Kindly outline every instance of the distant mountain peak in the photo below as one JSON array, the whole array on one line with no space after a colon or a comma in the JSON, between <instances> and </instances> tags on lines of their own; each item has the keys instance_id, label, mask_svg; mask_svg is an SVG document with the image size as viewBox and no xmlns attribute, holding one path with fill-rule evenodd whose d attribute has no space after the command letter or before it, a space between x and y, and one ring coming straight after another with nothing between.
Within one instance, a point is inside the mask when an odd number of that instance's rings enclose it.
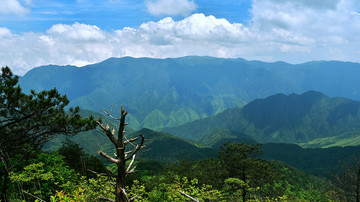
<instances>
[{"instance_id":1,"label":"distant mountain peak","mask_svg":"<svg viewBox=\"0 0 360 202\"><path fill-rule=\"evenodd\" d=\"M357 81L360 74L360 64L354 63L332 62L310 63L299 65L293 65L279 62L271 63L256 61L249 61L242 59L220 58L193 56L188 57L160 59L123 57L124 58L110 58L102 62L77 68L72 66L67 67L54 65L36 68L20 78L19 82L24 91L29 92L31 88L37 91L53 89L55 86L61 94L66 94L70 100L70 106L79 106L84 109L96 111L100 109L113 109L117 114L121 105L127 106L129 113L129 122L133 128L138 129L146 127L156 130L167 127L178 126L191 121L213 115L223 111L228 108L239 107L258 98L263 98L278 93L293 93L305 92L309 90L316 90L331 96L337 96L360 100L360 82ZM298 95L277 95L269 99L277 99L278 109L289 98L296 106L296 100L301 101ZM317 99L322 99L320 94L309 92L300 97L309 105Z\"/></svg>"},{"instance_id":2,"label":"distant mountain peak","mask_svg":"<svg viewBox=\"0 0 360 202\"><path fill-rule=\"evenodd\" d=\"M279 94L273 95L263 99L257 99L249 103L242 108L232 108L211 117L195 121L175 128L165 130L177 136L196 140L200 140L207 135L218 128L227 129L231 131L241 132L251 137L260 142L270 142L299 143L311 141L317 138L337 136L347 132L356 131L360 131L360 102L342 98L331 98L317 91L311 91L301 94L289 94L291 95ZM224 137L228 136L226 131L224 131ZM217 135L222 132L218 131Z\"/></svg>"}]
</instances>

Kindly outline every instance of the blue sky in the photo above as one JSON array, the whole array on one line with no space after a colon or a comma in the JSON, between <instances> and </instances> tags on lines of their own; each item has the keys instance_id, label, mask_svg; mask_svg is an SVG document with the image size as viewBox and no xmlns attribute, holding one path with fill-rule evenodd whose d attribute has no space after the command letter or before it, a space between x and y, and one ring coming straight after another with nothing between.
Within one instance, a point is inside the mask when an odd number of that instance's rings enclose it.
<instances>
[{"instance_id":1,"label":"blue sky","mask_svg":"<svg viewBox=\"0 0 360 202\"><path fill-rule=\"evenodd\" d=\"M166 17L170 16L177 20L181 20L184 17L192 13L203 13L206 15L213 15L219 18L225 18L231 22L240 22L245 23L250 17L251 1L243 0L236 0L238 1L228 0L216 1L200 0L193 3L197 6L193 9L189 8L188 13L184 14L181 13L172 15L164 14L154 15L148 11L146 3L152 1L136 0L127 1L123 0L97 0L93 1L89 0L71 1L67 0L63 1L51 0L32 0L27 3L24 1L18 1L20 6L25 10L0 15L0 25L8 28L17 33L26 32L44 32L54 24L72 24L76 22L87 24L95 25L104 30L109 31L120 29L124 27L139 27L143 22L152 21L156 21Z\"/></svg>"},{"instance_id":2,"label":"blue sky","mask_svg":"<svg viewBox=\"0 0 360 202\"><path fill-rule=\"evenodd\" d=\"M69 64L79 66L99 62L110 57L122 57L126 56L163 58L170 57L179 57L189 55L201 55L230 58L243 58L251 60L276 61L283 61L291 63L299 63L315 60L336 60L360 62L360 0L224 0L220 1L204 0L63 0L0 0L0 66L10 66L16 74L20 75L37 66L50 64L65 65Z\"/></svg>"}]
</instances>

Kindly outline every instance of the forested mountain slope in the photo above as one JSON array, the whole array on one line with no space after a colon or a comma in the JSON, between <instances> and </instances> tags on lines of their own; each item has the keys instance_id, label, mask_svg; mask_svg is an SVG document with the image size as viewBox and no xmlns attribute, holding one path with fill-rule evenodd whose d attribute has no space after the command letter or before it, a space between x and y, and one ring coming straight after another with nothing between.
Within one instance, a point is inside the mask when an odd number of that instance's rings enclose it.
<instances>
[{"instance_id":1,"label":"forested mountain slope","mask_svg":"<svg viewBox=\"0 0 360 202\"><path fill-rule=\"evenodd\" d=\"M319 92L314 91L310 91L300 95L294 94L288 95L278 94L262 99L258 99L251 102L242 108L234 108L226 110L222 113L206 118L194 121L177 127L164 129L166 131L177 136L194 140L200 140L207 134L218 128L226 129L233 131L241 132L261 142L304 143L319 138L338 136L350 132L360 131L360 102L342 98L330 98Z\"/></svg>"},{"instance_id":2,"label":"forested mountain slope","mask_svg":"<svg viewBox=\"0 0 360 202\"><path fill-rule=\"evenodd\" d=\"M329 61L315 62L293 65L281 62L271 63L266 63L258 61L248 61L241 59L225 59L206 57L187 57L170 59L126 58L111 58L103 62L78 68L73 66L43 66L31 70L20 79L20 84L26 93L31 89L39 90L50 89L56 87L62 94L66 94L71 101L70 106L79 105L81 108L96 111L100 109L112 110L113 113L118 113L121 104L125 106L129 112L128 119L132 128L139 129L145 127L155 129L177 126L193 120L210 116L231 107L242 106L246 103L258 98L263 98L278 93L302 93L309 90L316 90L331 96L340 96L360 100L360 82L357 81L360 74L360 64Z\"/></svg>"}]
</instances>

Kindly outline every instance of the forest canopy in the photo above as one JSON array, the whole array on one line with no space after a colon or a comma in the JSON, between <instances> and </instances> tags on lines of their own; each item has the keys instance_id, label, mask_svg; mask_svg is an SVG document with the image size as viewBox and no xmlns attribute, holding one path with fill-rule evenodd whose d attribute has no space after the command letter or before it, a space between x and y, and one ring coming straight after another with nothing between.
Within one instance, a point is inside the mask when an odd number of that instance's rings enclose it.
<instances>
[{"instance_id":1,"label":"forest canopy","mask_svg":"<svg viewBox=\"0 0 360 202\"><path fill-rule=\"evenodd\" d=\"M73 108L66 108L69 102L66 95L62 95L55 89L47 91L36 92L33 90L28 94L23 93L21 88L18 84L18 76L13 75L9 67L4 67L1 69L0 82L0 132L1 136L0 141L0 158L1 194L6 201L7 190L7 186L9 174L14 168L24 161L30 158L34 153L40 149L43 144L61 134L66 135L73 135L79 132L93 129L97 126L92 116L84 119L79 115L79 107Z\"/></svg>"}]
</instances>

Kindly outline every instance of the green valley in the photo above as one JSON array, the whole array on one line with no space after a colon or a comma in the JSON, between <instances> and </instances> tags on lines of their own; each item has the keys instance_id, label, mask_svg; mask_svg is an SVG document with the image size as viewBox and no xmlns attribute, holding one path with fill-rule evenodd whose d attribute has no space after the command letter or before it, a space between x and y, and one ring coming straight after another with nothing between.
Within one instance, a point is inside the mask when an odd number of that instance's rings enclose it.
<instances>
[{"instance_id":1,"label":"green valley","mask_svg":"<svg viewBox=\"0 0 360 202\"><path fill-rule=\"evenodd\" d=\"M119 151L130 154L126 181L126 190L130 197L136 197L140 201L185 201L193 197L203 201L277 200L282 201L312 200L319 201L354 199L348 195L354 193L354 183L342 188L343 181L353 182L355 178L349 178L360 164L357 158L360 150L360 100L356 75L359 71L360 64L331 61L322 61L293 65L281 62L269 63L239 59L225 59L206 57L191 57L160 59L126 57L109 59L100 63L82 67L68 66L42 66L30 71L19 80L22 90L27 93L33 88L37 92L54 88L64 95L64 107L81 106L78 117L89 117L93 125L100 118L104 129L82 130L75 136L57 135L29 151L27 143L21 147L30 153L26 161L16 160L17 156L13 155L8 159L2 154L0 168L8 175L0 179L13 184L0 183L1 193L10 193L4 198L31 200L35 197L56 201L77 197L84 201L98 200L100 196L109 201L114 199L113 177L119 172L119 167L108 162L118 163ZM110 138L118 132L121 105L129 112L126 121L130 123L126 128L122 141L137 149L136 137L143 133L145 140L135 158L131 159L132 151L127 150ZM1 113L15 113L21 106L5 110ZM138 172L128 176L131 166L137 167ZM27 99L44 99L33 93ZM15 92L6 87L3 94ZM14 162L11 173L5 169ZM107 110L114 118L110 117L100 110ZM42 113L54 112L50 109ZM38 184L29 183L36 180Z\"/></svg>"}]
</instances>

